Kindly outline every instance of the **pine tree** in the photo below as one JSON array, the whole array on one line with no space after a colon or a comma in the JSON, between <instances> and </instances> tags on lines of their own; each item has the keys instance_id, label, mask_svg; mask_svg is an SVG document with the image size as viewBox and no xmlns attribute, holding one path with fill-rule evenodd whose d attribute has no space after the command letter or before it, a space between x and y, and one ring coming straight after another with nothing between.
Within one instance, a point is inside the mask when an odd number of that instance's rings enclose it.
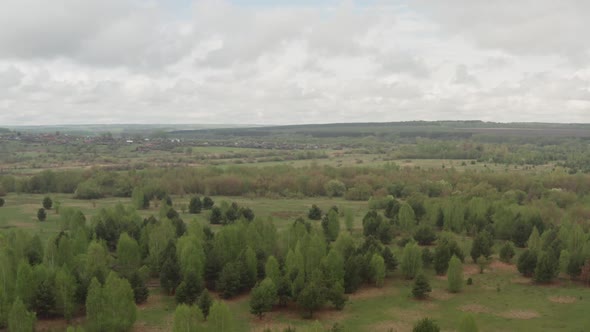
<instances>
[{"instance_id":1,"label":"pine tree","mask_svg":"<svg viewBox=\"0 0 590 332\"><path fill-rule=\"evenodd\" d=\"M448 243L443 241L437 245L435 250L434 257L433 261L435 270L438 275L444 275L448 268L449 261L452 255Z\"/></svg>"},{"instance_id":2,"label":"pine tree","mask_svg":"<svg viewBox=\"0 0 590 332\"><path fill-rule=\"evenodd\" d=\"M207 289L204 289L198 299L197 304L204 317L207 318L209 314L213 301Z\"/></svg>"},{"instance_id":3,"label":"pine tree","mask_svg":"<svg viewBox=\"0 0 590 332\"><path fill-rule=\"evenodd\" d=\"M49 210L52 208L53 203L52 199L48 196L44 197L44 198L42 202L42 205L44 209Z\"/></svg>"},{"instance_id":4,"label":"pine tree","mask_svg":"<svg viewBox=\"0 0 590 332\"><path fill-rule=\"evenodd\" d=\"M175 295L177 303L182 304L186 304L193 305L197 300L199 295L203 289L202 280L198 278L196 272L190 271L183 280L178 287Z\"/></svg>"},{"instance_id":5,"label":"pine tree","mask_svg":"<svg viewBox=\"0 0 590 332\"><path fill-rule=\"evenodd\" d=\"M470 254L473 262L476 262L479 257L482 256L486 258L490 257L492 253L493 240L491 234L485 231L484 231L477 234L473 241L471 250Z\"/></svg>"},{"instance_id":6,"label":"pine tree","mask_svg":"<svg viewBox=\"0 0 590 332\"><path fill-rule=\"evenodd\" d=\"M559 263L551 251L546 252L541 252L538 258L537 263L535 268L534 277L535 281L539 283L545 283L550 282L557 276L559 269Z\"/></svg>"},{"instance_id":7,"label":"pine tree","mask_svg":"<svg viewBox=\"0 0 590 332\"><path fill-rule=\"evenodd\" d=\"M37 213L37 217L39 221L45 221L47 216L44 208L40 208Z\"/></svg>"},{"instance_id":8,"label":"pine tree","mask_svg":"<svg viewBox=\"0 0 590 332\"><path fill-rule=\"evenodd\" d=\"M129 279L130 286L132 287L134 295L134 299L136 304L140 304L146 302L149 296L149 290L144 281L143 277L136 271L131 276Z\"/></svg>"},{"instance_id":9,"label":"pine tree","mask_svg":"<svg viewBox=\"0 0 590 332\"><path fill-rule=\"evenodd\" d=\"M517 265L518 271L526 277L532 276L535 270L537 263L537 256L536 252L527 249L520 255L518 261Z\"/></svg>"},{"instance_id":10,"label":"pine tree","mask_svg":"<svg viewBox=\"0 0 590 332\"><path fill-rule=\"evenodd\" d=\"M412 293L415 298L419 299L423 299L427 297L428 297L428 293L432 291L431 287L427 279L424 274L419 274L416 278L413 285L412 289Z\"/></svg>"},{"instance_id":11,"label":"pine tree","mask_svg":"<svg viewBox=\"0 0 590 332\"><path fill-rule=\"evenodd\" d=\"M212 197L206 196L203 200L203 209L207 210L212 209L213 205L214 207L214 201L210 198Z\"/></svg>"},{"instance_id":12,"label":"pine tree","mask_svg":"<svg viewBox=\"0 0 590 332\"><path fill-rule=\"evenodd\" d=\"M195 196L196 197L192 197L189 203L189 213L192 214L197 214L201 213L202 205L201 201L199 197Z\"/></svg>"}]
</instances>

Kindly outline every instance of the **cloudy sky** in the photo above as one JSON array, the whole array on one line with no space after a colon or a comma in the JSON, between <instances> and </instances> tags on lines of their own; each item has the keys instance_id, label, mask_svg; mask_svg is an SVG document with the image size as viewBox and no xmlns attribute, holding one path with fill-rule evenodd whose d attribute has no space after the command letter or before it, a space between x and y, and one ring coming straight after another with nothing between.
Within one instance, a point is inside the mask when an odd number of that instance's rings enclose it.
<instances>
[{"instance_id":1,"label":"cloudy sky","mask_svg":"<svg viewBox=\"0 0 590 332\"><path fill-rule=\"evenodd\" d=\"M590 122L590 19L590 0L424 0L349 1L323 0L1 0L0 5L0 125L115 123L204 123L269 124L464 119L495 121Z\"/></svg>"}]
</instances>

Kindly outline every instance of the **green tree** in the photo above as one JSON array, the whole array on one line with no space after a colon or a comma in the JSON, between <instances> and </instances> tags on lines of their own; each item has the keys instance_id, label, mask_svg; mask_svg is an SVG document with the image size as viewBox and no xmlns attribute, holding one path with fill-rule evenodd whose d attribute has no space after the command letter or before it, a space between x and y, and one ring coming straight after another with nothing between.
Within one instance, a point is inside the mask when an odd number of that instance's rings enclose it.
<instances>
[{"instance_id":1,"label":"green tree","mask_svg":"<svg viewBox=\"0 0 590 332\"><path fill-rule=\"evenodd\" d=\"M106 331L106 314L107 306L106 301L101 284L96 278L92 278L88 291L86 299L86 314L87 326L90 331Z\"/></svg>"},{"instance_id":2,"label":"green tree","mask_svg":"<svg viewBox=\"0 0 590 332\"><path fill-rule=\"evenodd\" d=\"M324 289L314 281L312 281L307 283L300 293L297 299L298 304L304 311L303 316L306 318L313 318L313 313L322 307L326 301Z\"/></svg>"},{"instance_id":3,"label":"green tree","mask_svg":"<svg viewBox=\"0 0 590 332\"><path fill-rule=\"evenodd\" d=\"M438 275L443 275L446 273L451 256L451 251L449 246L447 242L443 241L439 243L435 249L433 261L435 270Z\"/></svg>"},{"instance_id":4,"label":"green tree","mask_svg":"<svg viewBox=\"0 0 590 332\"><path fill-rule=\"evenodd\" d=\"M44 208L40 208L37 213L37 217L39 221L45 221L47 216Z\"/></svg>"},{"instance_id":5,"label":"green tree","mask_svg":"<svg viewBox=\"0 0 590 332\"><path fill-rule=\"evenodd\" d=\"M203 288L202 279L197 276L196 272L190 271L185 277L184 279L177 288L175 296L177 303L183 304L187 304L192 305L197 301L198 297L201 292Z\"/></svg>"},{"instance_id":6,"label":"green tree","mask_svg":"<svg viewBox=\"0 0 590 332\"><path fill-rule=\"evenodd\" d=\"M323 218L321 223L326 239L331 242L336 240L339 234L340 230L340 223L339 219L338 212L333 209L331 209Z\"/></svg>"},{"instance_id":7,"label":"green tree","mask_svg":"<svg viewBox=\"0 0 590 332\"><path fill-rule=\"evenodd\" d=\"M0 207L3 207L5 203L5 199L1 197L0 198Z\"/></svg>"},{"instance_id":8,"label":"green tree","mask_svg":"<svg viewBox=\"0 0 590 332\"><path fill-rule=\"evenodd\" d=\"M384 283L385 274L386 270L384 260L382 256L377 253L374 253L371 259L370 264L371 273L372 279L377 287L382 287Z\"/></svg>"},{"instance_id":9,"label":"green tree","mask_svg":"<svg viewBox=\"0 0 590 332\"><path fill-rule=\"evenodd\" d=\"M317 205L313 204L308 213L308 218L312 220L320 220L322 217L322 212L320 208Z\"/></svg>"},{"instance_id":10,"label":"green tree","mask_svg":"<svg viewBox=\"0 0 590 332\"><path fill-rule=\"evenodd\" d=\"M219 276L219 278L216 284L217 290L221 293L222 297L226 298L230 298L238 294L242 288L241 273L243 266L240 262L230 262L224 266Z\"/></svg>"},{"instance_id":11,"label":"green tree","mask_svg":"<svg viewBox=\"0 0 590 332\"><path fill-rule=\"evenodd\" d=\"M192 214L199 214L201 211L202 207L202 203L199 197L195 196L190 199L189 206L189 213Z\"/></svg>"},{"instance_id":12,"label":"green tree","mask_svg":"<svg viewBox=\"0 0 590 332\"><path fill-rule=\"evenodd\" d=\"M137 270L131 276L129 279L130 286L132 287L134 295L134 299L136 304L140 304L146 302L149 296L149 288L145 285L144 276L143 278Z\"/></svg>"},{"instance_id":13,"label":"green tree","mask_svg":"<svg viewBox=\"0 0 590 332\"><path fill-rule=\"evenodd\" d=\"M398 221L400 226L403 230L408 231L412 229L416 224L416 216L414 211L411 206L407 203L402 203L399 210L398 215Z\"/></svg>"},{"instance_id":14,"label":"green tree","mask_svg":"<svg viewBox=\"0 0 590 332\"><path fill-rule=\"evenodd\" d=\"M49 210L52 208L53 203L52 199L48 196L44 197L44 198L42 202L42 205L44 209Z\"/></svg>"},{"instance_id":15,"label":"green tree","mask_svg":"<svg viewBox=\"0 0 590 332\"><path fill-rule=\"evenodd\" d=\"M48 318L52 313L55 307L55 288L53 271L49 270L43 265L37 265L34 270L35 280L35 297L33 307L33 309L38 317Z\"/></svg>"},{"instance_id":16,"label":"green tree","mask_svg":"<svg viewBox=\"0 0 590 332\"><path fill-rule=\"evenodd\" d=\"M352 210L350 209L346 209L344 212L345 224L346 228L349 233L351 233L354 227L354 215Z\"/></svg>"},{"instance_id":17,"label":"green tree","mask_svg":"<svg viewBox=\"0 0 590 332\"><path fill-rule=\"evenodd\" d=\"M117 270L124 276L128 278L136 271L138 270L141 265L141 258L140 249L138 244L136 240L131 237L126 233L122 233L119 238L116 251L117 257Z\"/></svg>"},{"instance_id":18,"label":"green tree","mask_svg":"<svg viewBox=\"0 0 590 332\"><path fill-rule=\"evenodd\" d=\"M215 301L211 307L209 317L208 316L209 326L212 331L225 332L232 332L235 330L236 326L234 319L227 305L220 301Z\"/></svg>"},{"instance_id":19,"label":"green tree","mask_svg":"<svg viewBox=\"0 0 590 332\"><path fill-rule=\"evenodd\" d=\"M459 326L459 332L478 332L479 330L473 316L468 314L463 317Z\"/></svg>"},{"instance_id":20,"label":"green tree","mask_svg":"<svg viewBox=\"0 0 590 332\"><path fill-rule=\"evenodd\" d=\"M214 202L211 197L207 196L206 195L203 199L203 209L208 210L212 209L213 205L214 207Z\"/></svg>"},{"instance_id":21,"label":"green tree","mask_svg":"<svg viewBox=\"0 0 590 332\"><path fill-rule=\"evenodd\" d=\"M343 196L346 191L346 187L345 184L338 180L334 179L327 182L324 187L327 195L330 197L338 197Z\"/></svg>"},{"instance_id":22,"label":"green tree","mask_svg":"<svg viewBox=\"0 0 590 332\"><path fill-rule=\"evenodd\" d=\"M34 331L35 321L36 321L35 314L29 312L24 304L21 299L17 297L12 306L9 313L8 318L8 330L12 332L30 332Z\"/></svg>"},{"instance_id":23,"label":"green tree","mask_svg":"<svg viewBox=\"0 0 590 332\"><path fill-rule=\"evenodd\" d=\"M539 251L541 248L541 238L537 229L537 227L533 227L533 229L527 242L527 248L532 251Z\"/></svg>"},{"instance_id":24,"label":"green tree","mask_svg":"<svg viewBox=\"0 0 590 332\"><path fill-rule=\"evenodd\" d=\"M110 262L110 258L105 247L95 240L88 245L85 262L84 269L84 277L86 282L89 282L95 276L99 281L103 282L105 281L109 271Z\"/></svg>"},{"instance_id":25,"label":"green tree","mask_svg":"<svg viewBox=\"0 0 590 332\"><path fill-rule=\"evenodd\" d=\"M126 279L120 278L114 273L112 271L107 278L106 282L103 288L103 295L105 306L105 326L108 331L125 331L130 329L136 320L137 312L133 291L129 283Z\"/></svg>"},{"instance_id":26,"label":"green tree","mask_svg":"<svg viewBox=\"0 0 590 332\"><path fill-rule=\"evenodd\" d=\"M33 308L35 296L36 284L34 275L31 267L27 261L22 260L19 264L16 275L16 287L15 291L16 297L20 298L28 309Z\"/></svg>"},{"instance_id":27,"label":"green tree","mask_svg":"<svg viewBox=\"0 0 590 332\"><path fill-rule=\"evenodd\" d=\"M527 277L531 277L535 270L537 263L537 252L527 249L520 255L518 260L517 267L519 272L523 275Z\"/></svg>"},{"instance_id":28,"label":"green tree","mask_svg":"<svg viewBox=\"0 0 590 332\"><path fill-rule=\"evenodd\" d=\"M513 246L511 242L507 240L500 250L499 257L500 255L500 260L505 263L510 263L512 259L515 255L515 251Z\"/></svg>"},{"instance_id":29,"label":"green tree","mask_svg":"<svg viewBox=\"0 0 590 332\"><path fill-rule=\"evenodd\" d=\"M281 277L280 267L278 262L276 258L273 255L269 256L265 265L265 277L269 278L275 282L275 286L278 283Z\"/></svg>"},{"instance_id":30,"label":"green tree","mask_svg":"<svg viewBox=\"0 0 590 332\"><path fill-rule=\"evenodd\" d=\"M43 245L39 236L35 234L28 243L25 254L30 265L34 266L41 263L43 259L44 254L43 249Z\"/></svg>"},{"instance_id":31,"label":"green tree","mask_svg":"<svg viewBox=\"0 0 590 332\"><path fill-rule=\"evenodd\" d=\"M421 271L422 265L422 253L418 245L414 242L410 242L405 245L402 254L401 264L400 266L402 274L406 279L411 279L415 278L417 274Z\"/></svg>"},{"instance_id":32,"label":"green tree","mask_svg":"<svg viewBox=\"0 0 590 332\"><path fill-rule=\"evenodd\" d=\"M486 267L490 264L490 260L486 258L483 256L479 256L479 258L477 258L476 262L479 268L480 274L483 274Z\"/></svg>"},{"instance_id":33,"label":"green tree","mask_svg":"<svg viewBox=\"0 0 590 332\"><path fill-rule=\"evenodd\" d=\"M132 195L132 199L133 205L136 209L140 210L147 209L149 206L149 198L139 187L135 187L133 190Z\"/></svg>"},{"instance_id":34,"label":"green tree","mask_svg":"<svg viewBox=\"0 0 590 332\"><path fill-rule=\"evenodd\" d=\"M463 287L464 282L463 277L463 268L460 259L455 256L453 256L450 261L448 270L447 274L448 282L448 287L449 291L453 293L457 293L461 291Z\"/></svg>"},{"instance_id":35,"label":"green tree","mask_svg":"<svg viewBox=\"0 0 590 332\"><path fill-rule=\"evenodd\" d=\"M244 262L245 272L244 276L241 281L242 285L247 288L253 287L256 283L258 275L258 262L255 251L248 245L244 254Z\"/></svg>"},{"instance_id":36,"label":"green tree","mask_svg":"<svg viewBox=\"0 0 590 332\"><path fill-rule=\"evenodd\" d=\"M74 312L76 306L75 299L76 292L77 286L76 280L72 274L65 268L61 268L56 272L55 279L55 290L56 304L59 311L67 321L70 321Z\"/></svg>"},{"instance_id":37,"label":"green tree","mask_svg":"<svg viewBox=\"0 0 590 332\"><path fill-rule=\"evenodd\" d=\"M413 328L412 332L440 332L440 328L439 327L435 322L434 320L428 318L424 318L416 323Z\"/></svg>"},{"instance_id":38,"label":"green tree","mask_svg":"<svg viewBox=\"0 0 590 332\"><path fill-rule=\"evenodd\" d=\"M559 258L559 272L567 273L571 258L569 251L567 249L563 249L560 253Z\"/></svg>"},{"instance_id":39,"label":"green tree","mask_svg":"<svg viewBox=\"0 0 590 332\"><path fill-rule=\"evenodd\" d=\"M427 226L420 226L422 227L418 228L414 234L413 238L421 245L429 245L436 240L436 235L434 231L431 227Z\"/></svg>"},{"instance_id":40,"label":"green tree","mask_svg":"<svg viewBox=\"0 0 590 332\"><path fill-rule=\"evenodd\" d=\"M250 304L250 313L257 315L260 319L265 312L271 311L273 306L276 304L278 299L276 287L274 283L271 278L266 278L261 282L254 287L251 293Z\"/></svg>"},{"instance_id":41,"label":"green tree","mask_svg":"<svg viewBox=\"0 0 590 332\"><path fill-rule=\"evenodd\" d=\"M423 299L427 297L428 295L432 290L430 285L425 275L421 273L415 279L412 289L412 293L415 298L419 299Z\"/></svg>"},{"instance_id":42,"label":"green tree","mask_svg":"<svg viewBox=\"0 0 590 332\"><path fill-rule=\"evenodd\" d=\"M163 289L169 294L173 294L176 289L180 283L181 279L180 271L180 267L177 260L175 255L170 257L165 260L160 273L160 284Z\"/></svg>"},{"instance_id":43,"label":"green tree","mask_svg":"<svg viewBox=\"0 0 590 332\"><path fill-rule=\"evenodd\" d=\"M332 287L328 290L327 299L329 301L330 301L336 310L342 310L348 300L348 299L345 295L345 290L343 285L342 282L337 282L332 285Z\"/></svg>"},{"instance_id":44,"label":"green tree","mask_svg":"<svg viewBox=\"0 0 590 332\"><path fill-rule=\"evenodd\" d=\"M559 269L559 263L552 251L542 251L539 255L535 269L534 276L535 282L540 283L546 283L550 282L558 275Z\"/></svg>"},{"instance_id":45,"label":"green tree","mask_svg":"<svg viewBox=\"0 0 590 332\"><path fill-rule=\"evenodd\" d=\"M203 315L197 307L193 306L189 306L185 304L181 304L176 307L174 315L173 332L197 332L201 330L199 322L203 320Z\"/></svg>"},{"instance_id":46,"label":"green tree","mask_svg":"<svg viewBox=\"0 0 590 332\"><path fill-rule=\"evenodd\" d=\"M473 262L476 262L479 257L482 256L486 258L486 259L490 257L492 253L493 240L491 234L485 231L478 233L474 239L472 245L471 252L470 252Z\"/></svg>"},{"instance_id":47,"label":"green tree","mask_svg":"<svg viewBox=\"0 0 590 332\"><path fill-rule=\"evenodd\" d=\"M214 207L211 209L211 213L209 219L209 220L211 224L222 224L224 221L223 213L219 207Z\"/></svg>"},{"instance_id":48,"label":"green tree","mask_svg":"<svg viewBox=\"0 0 590 332\"><path fill-rule=\"evenodd\" d=\"M209 314L211 306L212 306L213 302L213 300L210 295L207 289L204 289L198 299L197 304L204 317L207 318Z\"/></svg>"}]
</instances>

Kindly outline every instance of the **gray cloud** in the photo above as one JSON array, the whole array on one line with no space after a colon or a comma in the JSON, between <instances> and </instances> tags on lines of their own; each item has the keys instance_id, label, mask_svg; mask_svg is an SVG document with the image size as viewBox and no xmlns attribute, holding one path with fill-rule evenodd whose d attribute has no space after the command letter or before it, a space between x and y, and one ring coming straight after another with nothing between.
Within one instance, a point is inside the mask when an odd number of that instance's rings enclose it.
<instances>
[{"instance_id":1,"label":"gray cloud","mask_svg":"<svg viewBox=\"0 0 590 332\"><path fill-rule=\"evenodd\" d=\"M419 0L402 5L376 4L359 6L346 2L339 4L308 6L239 6L223 0L197 0L182 14L168 7L167 1L127 0L56 0L5 0L0 7L0 124L99 123L249 123L272 124L359 121L380 121L462 119L480 119L494 121L533 121L590 122L590 68L586 60L590 47L590 41L579 37L590 25L583 15L590 7L585 1L559 2L555 0L500 1L494 2L451 0L446 2Z\"/></svg>"}]
</instances>

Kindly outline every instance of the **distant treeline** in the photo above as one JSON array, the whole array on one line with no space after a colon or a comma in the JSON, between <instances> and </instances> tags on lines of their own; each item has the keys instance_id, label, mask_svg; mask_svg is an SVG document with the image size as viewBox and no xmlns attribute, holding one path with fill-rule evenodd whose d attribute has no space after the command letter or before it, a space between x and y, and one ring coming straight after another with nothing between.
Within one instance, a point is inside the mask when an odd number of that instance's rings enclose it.
<instances>
[{"instance_id":1,"label":"distant treeline","mask_svg":"<svg viewBox=\"0 0 590 332\"><path fill-rule=\"evenodd\" d=\"M98 168L86 170L44 171L30 177L17 177L9 175L0 177L1 192L34 193L70 193L81 199L95 199L108 196L130 197L134 187L141 187L147 193L162 192L175 195L194 194L239 196L243 195L263 197L293 197L342 196L351 200L367 200L372 196L392 195L396 197L405 197L417 193L430 197L447 196L456 192L484 190L499 194L512 190L525 192L527 196L540 195L552 190L553 195L586 195L590 193L590 176L581 174L572 175L557 171L535 175L530 173L458 171L452 169L424 170L413 168L401 168L395 164L388 164L382 167L337 167L323 166L295 167L284 165L255 168L242 166L194 168L186 167L120 171L108 171Z\"/></svg>"}]
</instances>

